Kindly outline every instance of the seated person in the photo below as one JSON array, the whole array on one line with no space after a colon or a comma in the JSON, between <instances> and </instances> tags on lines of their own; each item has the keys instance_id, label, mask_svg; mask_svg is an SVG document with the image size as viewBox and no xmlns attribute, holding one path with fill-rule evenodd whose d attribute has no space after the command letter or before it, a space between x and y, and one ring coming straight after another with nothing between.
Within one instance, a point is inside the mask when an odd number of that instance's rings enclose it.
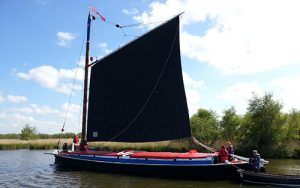
<instances>
[{"instance_id":1,"label":"seated person","mask_svg":"<svg viewBox=\"0 0 300 188\"><path fill-rule=\"evenodd\" d=\"M64 143L62 147L63 152L67 152L69 148L67 143Z\"/></svg>"},{"instance_id":2,"label":"seated person","mask_svg":"<svg viewBox=\"0 0 300 188\"><path fill-rule=\"evenodd\" d=\"M260 155L257 151L258 150L253 150L253 154L252 158L249 159L249 162L251 166L252 171L257 172L255 173L259 172L261 167L262 167Z\"/></svg>"},{"instance_id":3,"label":"seated person","mask_svg":"<svg viewBox=\"0 0 300 188\"><path fill-rule=\"evenodd\" d=\"M79 145L81 151L85 151L88 150L88 146L87 141L84 140L84 141L80 143L80 147Z\"/></svg>"}]
</instances>

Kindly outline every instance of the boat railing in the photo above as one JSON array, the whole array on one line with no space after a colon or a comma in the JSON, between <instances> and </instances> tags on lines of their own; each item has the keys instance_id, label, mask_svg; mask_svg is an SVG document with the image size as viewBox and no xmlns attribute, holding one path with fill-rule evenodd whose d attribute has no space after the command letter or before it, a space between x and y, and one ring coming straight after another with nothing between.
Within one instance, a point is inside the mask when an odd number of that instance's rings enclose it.
<instances>
[{"instance_id":1,"label":"boat railing","mask_svg":"<svg viewBox=\"0 0 300 188\"><path fill-rule=\"evenodd\" d=\"M232 154L230 155L233 156L233 157L243 161L249 162L249 158L243 157L238 155ZM261 162L263 163L263 165L269 164L269 161L262 159L261 158Z\"/></svg>"}]
</instances>

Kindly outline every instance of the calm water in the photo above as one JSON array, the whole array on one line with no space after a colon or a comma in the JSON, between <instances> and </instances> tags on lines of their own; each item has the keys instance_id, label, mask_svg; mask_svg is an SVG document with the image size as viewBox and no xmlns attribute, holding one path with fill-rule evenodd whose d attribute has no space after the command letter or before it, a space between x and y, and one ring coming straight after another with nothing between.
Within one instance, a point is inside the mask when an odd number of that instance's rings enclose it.
<instances>
[{"instance_id":1,"label":"calm water","mask_svg":"<svg viewBox=\"0 0 300 188\"><path fill-rule=\"evenodd\" d=\"M233 187L246 188L250 187L253 188L258 186L252 186L240 184L239 182L223 181L198 181L178 180L174 180L154 178L149 178L116 174L109 174L96 172L63 170L57 167L54 163L54 157L50 155L44 155L44 152L51 152L53 151L42 151L36 150L32 151L28 150L13 150L11 151L0 151L0 187L81 187L90 187L111 188L115 188L119 187L124 188L179 188L186 187L190 188L199 187L209 187L226 188ZM269 172L283 173L288 174L296 174L300 175L300 160L271 160L267 168Z\"/></svg>"}]
</instances>

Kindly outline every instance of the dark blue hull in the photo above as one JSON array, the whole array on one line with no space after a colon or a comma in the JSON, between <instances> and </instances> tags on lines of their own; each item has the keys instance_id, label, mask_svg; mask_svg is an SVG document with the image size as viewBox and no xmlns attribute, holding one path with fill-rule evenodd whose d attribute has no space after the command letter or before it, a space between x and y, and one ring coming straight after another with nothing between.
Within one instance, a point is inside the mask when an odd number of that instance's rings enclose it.
<instances>
[{"instance_id":1,"label":"dark blue hull","mask_svg":"<svg viewBox=\"0 0 300 188\"><path fill-rule=\"evenodd\" d=\"M57 154L59 155L55 155L55 160L58 165L70 168L81 169L86 169L96 171L116 173L124 173L145 176L150 176L171 178L194 179L238 179L239 175L237 172L237 168L249 169L249 163L241 163L232 165L223 163L213 164L211 160L202 159L196 160L177 160L155 159L132 159L128 158L95 156L63 155Z\"/></svg>"}]
</instances>

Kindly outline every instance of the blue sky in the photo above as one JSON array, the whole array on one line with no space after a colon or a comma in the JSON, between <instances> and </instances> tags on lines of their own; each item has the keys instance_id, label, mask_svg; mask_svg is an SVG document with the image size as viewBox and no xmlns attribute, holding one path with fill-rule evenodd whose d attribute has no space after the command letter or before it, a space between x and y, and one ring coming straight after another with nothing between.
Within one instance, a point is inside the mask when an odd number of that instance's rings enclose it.
<instances>
[{"instance_id":1,"label":"blue sky","mask_svg":"<svg viewBox=\"0 0 300 188\"><path fill-rule=\"evenodd\" d=\"M122 25L162 21L184 11L181 21L181 30L180 37L183 73L190 114L194 114L198 108L212 109L222 116L222 111L232 106L236 108L239 114L245 113L248 101L254 92L260 96L267 92L272 92L275 98L284 104L284 111L287 112L293 108L300 109L300 90L298 86L300 81L300 55L299 51L300 37L300 29L298 5L298 1L267 0L262 2L257 0L252 1L240 0L177 0L155 1L146 0L122 1L110 0L76 1L66 0L62 1L48 0L1 0L0 5L0 52L0 133L18 133L27 122L37 128L38 132L45 133L55 133L59 132L64 121L72 84L78 62L79 64L75 85L65 129L66 131L79 132L81 120L82 76L82 66L84 53L81 49L85 35L88 6L90 2L107 20ZM98 19L93 22L91 40L91 55L97 59L123 45L148 30L155 25L147 25L143 27L131 27L124 30L128 36L124 37L123 32Z\"/></svg>"}]
</instances>

